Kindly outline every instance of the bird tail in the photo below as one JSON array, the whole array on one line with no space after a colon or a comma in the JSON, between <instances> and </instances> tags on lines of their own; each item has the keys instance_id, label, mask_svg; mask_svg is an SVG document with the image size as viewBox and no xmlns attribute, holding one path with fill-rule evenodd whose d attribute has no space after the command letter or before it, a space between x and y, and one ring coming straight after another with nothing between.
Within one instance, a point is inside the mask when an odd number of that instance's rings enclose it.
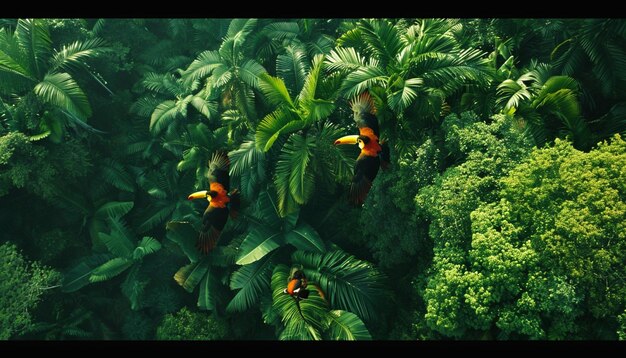
<instances>
[{"instance_id":1,"label":"bird tail","mask_svg":"<svg viewBox=\"0 0 626 358\"><path fill-rule=\"evenodd\" d=\"M369 92L365 91L353 99L350 104L353 112L366 112L372 114L376 114L377 110L373 100Z\"/></svg>"},{"instance_id":2,"label":"bird tail","mask_svg":"<svg viewBox=\"0 0 626 358\"><path fill-rule=\"evenodd\" d=\"M239 189L233 189L229 194L230 199L229 206L229 210L230 216L232 219L236 219L238 215L240 208L241 202L240 193Z\"/></svg>"},{"instance_id":3,"label":"bird tail","mask_svg":"<svg viewBox=\"0 0 626 358\"><path fill-rule=\"evenodd\" d=\"M214 229L209 232L200 232L198 241L197 246L199 250L204 254L208 254L211 251L216 247L220 232Z\"/></svg>"},{"instance_id":4,"label":"bird tail","mask_svg":"<svg viewBox=\"0 0 626 358\"><path fill-rule=\"evenodd\" d=\"M380 164L382 169L384 170L388 170L390 165L390 149L387 142L383 140L380 144L382 151L381 149L380 156Z\"/></svg>"}]
</instances>

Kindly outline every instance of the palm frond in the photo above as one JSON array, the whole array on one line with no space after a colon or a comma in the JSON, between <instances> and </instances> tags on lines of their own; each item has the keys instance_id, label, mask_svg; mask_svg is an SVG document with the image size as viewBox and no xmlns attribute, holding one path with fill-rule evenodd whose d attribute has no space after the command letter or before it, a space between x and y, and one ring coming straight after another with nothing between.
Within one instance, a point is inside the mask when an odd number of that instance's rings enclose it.
<instances>
[{"instance_id":1,"label":"palm frond","mask_svg":"<svg viewBox=\"0 0 626 358\"><path fill-rule=\"evenodd\" d=\"M61 288L63 292L74 292L90 283L89 279L95 269L112 258L111 254L97 254L85 258L75 266L63 273L62 286Z\"/></svg>"},{"instance_id":2,"label":"palm frond","mask_svg":"<svg viewBox=\"0 0 626 358\"><path fill-rule=\"evenodd\" d=\"M388 77L380 67L368 65L366 66L362 66L356 70L347 75L339 91L347 98L353 97L376 85L384 85L388 79Z\"/></svg>"},{"instance_id":3,"label":"palm frond","mask_svg":"<svg viewBox=\"0 0 626 358\"><path fill-rule=\"evenodd\" d=\"M135 182L132 176L121 163L110 158L107 158L102 161L101 167L102 179L106 182L119 189L130 192L135 192Z\"/></svg>"},{"instance_id":4,"label":"palm frond","mask_svg":"<svg viewBox=\"0 0 626 358\"><path fill-rule=\"evenodd\" d=\"M56 51L50 59L50 64L49 71L57 71L61 70L70 71L80 69L85 69L85 60L96 56L103 51L108 49L104 40L99 38L95 38L82 41L76 41L68 45L63 46L60 51Z\"/></svg>"},{"instance_id":5,"label":"palm frond","mask_svg":"<svg viewBox=\"0 0 626 358\"><path fill-rule=\"evenodd\" d=\"M282 78L290 94L294 96L301 91L306 75L309 70L306 53L296 46L290 46L286 48L285 54L278 55L276 59L276 72L278 76Z\"/></svg>"},{"instance_id":6,"label":"palm frond","mask_svg":"<svg viewBox=\"0 0 626 358\"><path fill-rule=\"evenodd\" d=\"M273 39L280 41L287 39L294 39L300 34L300 30L299 26L297 22L273 22L265 26L262 30L267 37Z\"/></svg>"},{"instance_id":7,"label":"palm frond","mask_svg":"<svg viewBox=\"0 0 626 358\"><path fill-rule=\"evenodd\" d=\"M307 75L302 89L297 98L298 102L302 103L304 107L307 107L307 104L317 98L316 96L317 92L317 86L320 79L321 70L324 62L324 55L316 55L313 59L311 69Z\"/></svg>"},{"instance_id":8,"label":"palm frond","mask_svg":"<svg viewBox=\"0 0 626 358\"><path fill-rule=\"evenodd\" d=\"M333 339L340 340L371 340L371 336L365 325L358 316L350 312L339 310L332 310L329 315L329 334Z\"/></svg>"},{"instance_id":9,"label":"palm frond","mask_svg":"<svg viewBox=\"0 0 626 358\"><path fill-rule=\"evenodd\" d=\"M152 114L149 127L152 132L156 134L159 133L167 127L171 125L181 114L177 102L170 100L168 100L161 103L157 106Z\"/></svg>"},{"instance_id":10,"label":"palm frond","mask_svg":"<svg viewBox=\"0 0 626 358\"><path fill-rule=\"evenodd\" d=\"M200 261L201 255L195 246L199 232L188 222L178 221L169 221L166 225L166 238L177 244L192 263Z\"/></svg>"},{"instance_id":11,"label":"palm frond","mask_svg":"<svg viewBox=\"0 0 626 358\"><path fill-rule=\"evenodd\" d=\"M259 76L266 72L265 68L259 63L256 60L250 59L241 64L238 70L238 74L240 79L245 83L252 88L258 88L259 82Z\"/></svg>"},{"instance_id":12,"label":"palm frond","mask_svg":"<svg viewBox=\"0 0 626 358\"><path fill-rule=\"evenodd\" d=\"M315 229L306 223L301 221L298 225L285 235L285 239L286 243L293 245L297 250L316 252L322 253L326 251L325 244Z\"/></svg>"},{"instance_id":13,"label":"palm frond","mask_svg":"<svg viewBox=\"0 0 626 358\"><path fill-rule=\"evenodd\" d=\"M133 252L132 259L138 260L161 249L162 245L159 241L151 237L143 237L138 245Z\"/></svg>"},{"instance_id":14,"label":"palm frond","mask_svg":"<svg viewBox=\"0 0 626 358\"><path fill-rule=\"evenodd\" d=\"M358 24L362 39L375 56L380 60L383 65L392 62L395 57L402 47L402 43L398 31L392 23L387 20L381 19L376 19L374 20L361 20Z\"/></svg>"},{"instance_id":15,"label":"palm frond","mask_svg":"<svg viewBox=\"0 0 626 358\"><path fill-rule=\"evenodd\" d=\"M242 266L231 275L230 286L231 290L239 290L230 302L226 308L227 312L242 312L250 308L259 302L261 295L270 288L270 279L272 270L274 263L272 259L274 255L268 255L261 260Z\"/></svg>"},{"instance_id":16,"label":"palm frond","mask_svg":"<svg viewBox=\"0 0 626 358\"><path fill-rule=\"evenodd\" d=\"M279 78L271 76L268 74L264 74L260 76L259 87L264 94L269 104L273 106L286 106L290 108L296 108L290 96L284 81Z\"/></svg>"},{"instance_id":17,"label":"palm frond","mask_svg":"<svg viewBox=\"0 0 626 358\"><path fill-rule=\"evenodd\" d=\"M52 42L45 19L19 19L15 31L15 37L21 49L27 54L29 61L30 73L35 74L35 77L40 78L45 72L45 61L48 57L52 49Z\"/></svg>"},{"instance_id":18,"label":"palm frond","mask_svg":"<svg viewBox=\"0 0 626 358\"><path fill-rule=\"evenodd\" d=\"M341 251L332 251L322 254L299 251L292 253L292 262L303 265L310 282L316 282L327 296L332 306L352 312L367 321L374 320L378 314L377 305L384 296L386 291L383 286L384 276L368 263L357 259L353 256Z\"/></svg>"},{"instance_id":19,"label":"palm frond","mask_svg":"<svg viewBox=\"0 0 626 358\"><path fill-rule=\"evenodd\" d=\"M170 217L176 206L175 204L171 204L160 207L157 207L153 209L146 210L146 214L142 220L140 225L137 227L137 231L140 233L146 232L160 225L164 222Z\"/></svg>"},{"instance_id":20,"label":"palm frond","mask_svg":"<svg viewBox=\"0 0 626 358\"><path fill-rule=\"evenodd\" d=\"M122 202L116 201L112 201L106 203L102 205L95 211L94 216L98 218L115 217L120 217L128 213L134 206L134 202L130 201Z\"/></svg>"},{"instance_id":21,"label":"palm frond","mask_svg":"<svg viewBox=\"0 0 626 358\"><path fill-rule=\"evenodd\" d=\"M337 71L344 71L346 72L353 71L363 66L366 64L364 59L354 48L350 47L337 47L330 52L326 57L326 66L327 70L332 72Z\"/></svg>"},{"instance_id":22,"label":"palm frond","mask_svg":"<svg viewBox=\"0 0 626 358\"><path fill-rule=\"evenodd\" d=\"M296 130L302 129L306 125L305 121L301 120L290 110L280 108L265 116L264 118L257 127L255 135L255 143L257 148L267 153L279 136L283 134L288 134Z\"/></svg>"},{"instance_id":23,"label":"palm frond","mask_svg":"<svg viewBox=\"0 0 626 358\"><path fill-rule=\"evenodd\" d=\"M187 265L182 267L175 273L174 277L175 281L187 291L191 293L205 275L209 268L210 261L208 257L205 257L196 262L193 262Z\"/></svg>"},{"instance_id":24,"label":"palm frond","mask_svg":"<svg viewBox=\"0 0 626 358\"><path fill-rule=\"evenodd\" d=\"M210 75L217 67L228 67L223 62L218 52L216 51L208 51L208 50L199 54L197 58L190 64L183 74L184 83L188 85L195 81L204 79Z\"/></svg>"},{"instance_id":25,"label":"palm frond","mask_svg":"<svg viewBox=\"0 0 626 358\"><path fill-rule=\"evenodd\" d=\"M274 183L277 190L279 201L279 211L283 216L287 214L285 203L288 195L301 205L307 202L313 191L314 187L314 178L313 173L309 165L315 148L315 137L311 136L302 136L294 134L290 136L281 150L276 166Z\"/></svg>"},{"instance_id":26,"label":"palm frond","mask_svg":"<svg viewBox=\"0 0 626 358\"><path fill-rule=\"evenodd\" d=\"M86 96L82 90L70 75L66 73L56 73L52 74L48 74L44 77L43 81L37 84L34 89L35 94L45 103L49 103L66 111L83 121L87 118L91 116L91 108Z\"/></svg>"},{"instance_id":27,"label":"palm frond","mask_svg":"<svg viewBox=\"0 0 626 358\"><path fill-rule=\"evenodd\" d=\"M261 259L274 250L280 247L284 240L282 232L273 230L260 226L253 226L248 232L240 247L240 252L236 262L239 265L246 265L252 263Z\"/></svg>"},{"instance_id":28,"label":"palm frond","mask_svg":"<svg viewBox=\"0 0 626 358\"><path fill-rule=\"evenodd\" d=\"M215 268L210 267L204 277L200 283L199 293L197 306L202 310L214 310L218 307L220 300L218 292L220 288L221 284L220 278Z\"/></svg>"},{"instance_id":29,"label":"palm frond","mask_svg":"<svg viewBox=\"0 0 626 358\"><path fill-rule=\"evenodd\" d=\"M250 170L259 162L264 161L264 152L258 149L256 146L254 137L248 136L246 140L236 150L229 152L229 157L231 162L230 171L230 176L240 176L246 171Z\"/></svg>"},{"instance_id":30,"label":"palm frond","mask_svg":"<svg viewBox=\"0 0 626 358\"><path fill-rule=\"evenodd\" d=\"M117 257L108 261L94 269L89 279L90 283L99 282L108 280L120 274L130 267L133 263L133 261L126 258Z\"/></svg>"},{"instance_id":31,"label":"palm frond","mask_svg":"<svg viewBox=\"0 0 626 358\"><path fill-rule=\"evenodd\" d=\"M154 97L145 96L139 99L130 106L130 112L135 113L143 117L150 117L153 112L158 105L162 102L162 100Z\"/></svg>"}]
</instances>

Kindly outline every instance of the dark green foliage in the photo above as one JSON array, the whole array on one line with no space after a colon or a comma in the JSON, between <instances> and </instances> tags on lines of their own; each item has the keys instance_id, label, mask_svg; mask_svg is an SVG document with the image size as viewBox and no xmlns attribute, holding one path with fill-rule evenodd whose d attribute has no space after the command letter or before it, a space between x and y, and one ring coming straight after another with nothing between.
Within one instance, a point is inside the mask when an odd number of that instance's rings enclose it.
<instances>
[{"instance_id":1,"label":"dark green foliage","mask_svg":"<svg viewBox=\"0 0 626 358\"><path fill-rule=\"evenodd\" d=\"M626 339L624 276L624 142L614 134L626 135L626 21L619 19L137 19L0 19L0 236L3 270L0 339L179 339L202 340L225 339ZM349 101L366 90L373 96L382 139L391 146L391 170L379 172L362 208L350 208L346 199L358 147L332 145L338 137L357 133ZM240 216L228 220L215 250L204 256L195 247L206 201L187 201L188 194L208 188L207 161L219 149L230 153L230 187L241 190ZM310 297L301 303L303 321L292 297L283 293L290 271L303 269L309 280Z\"/></svg>"},{"instance_id":2,"label":"dark green foliage","mask_svg":"<svg viewBox=\"0 0 626 358\"><path fill-rule=\"evenodd\" d=\"M36 262L30 262L19 252L16 246L10 243L3 243L0 247L0 331L0 339L5 340L27 332L32 328L33 322L32 312L38 305L46 291L58 287L59 276L57 272Z\"/></svg>"},{"instance_id":3,"label":"dark green foliage","mask_svg":"<svg viewBox=\"0 0 626 358\"><path fill-rule=\"evenodd\" d=\"M216 318L212 315L204 312L195 312L191 311L184 306L181 310L173 314L167 314L157 329L156 335L156 339L167 340L222 340L227 338L228 327L226 323Z\"/></svg>"}]
</instances>

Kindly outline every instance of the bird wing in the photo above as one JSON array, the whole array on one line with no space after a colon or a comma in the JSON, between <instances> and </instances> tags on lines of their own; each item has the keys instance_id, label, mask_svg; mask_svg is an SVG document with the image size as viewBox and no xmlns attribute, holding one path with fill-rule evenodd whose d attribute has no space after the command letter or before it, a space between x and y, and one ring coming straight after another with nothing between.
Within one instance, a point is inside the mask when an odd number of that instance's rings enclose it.
<instances>
[{"instance_id":1,"label":"bird wing","mask_svg":"<svg viewBox=\"0 0 626 358\"><path fill-rule=\"evenodd\" d=\"M205 211L203 217L201 230L199 235L198 248L205 254L214 249L221 232L225 225L229 214L229 209L225 207L221 208L210 206Z\"/></svg>"},{"instance_id":2,"label":"bird wing","mask_svg":"<svg viewBox=\"0 0 626 358\"><path fill-rule=\"evenodd\" d=\"M208 170L207 176L210 184L216 182L222 185L226 191L229 191L229 170L230 162L228 154L225 150L219 150L214 153L212 157L207 164Z\"/></svg>"},{"instance_id":3,"label":"bird wing","mask_svg":"<svg viewBox=\"0 0 626 358\"><path fill-rule=\"evenodd\" d=\"M360 155L356 162L354 173L349 193L349 200L353 205L358 206L363 204L368 193L372 186L372 183L378 172L380 165L380 158L375 157Z\"/></svg>"}]
</instances>

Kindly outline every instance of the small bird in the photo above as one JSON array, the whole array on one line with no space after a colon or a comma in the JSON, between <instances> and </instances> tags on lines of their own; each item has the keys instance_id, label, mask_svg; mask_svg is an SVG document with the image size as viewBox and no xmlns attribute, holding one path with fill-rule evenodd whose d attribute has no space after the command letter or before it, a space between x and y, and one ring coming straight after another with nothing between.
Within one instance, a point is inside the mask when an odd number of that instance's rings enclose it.
<instances>
[{"instance_id":1,"label":"small bird","mask_svg":"<svg viewBox=\"0 0 626 358\"><path fill-rule=\"evenodd\" d=\"M292 279L288 283L287 288L283 290L283 293L288 294L293 297L298 301L308 298L310 291L306 289L308 284L307 280L303 271L298 270L294 272Z\"/></svg>"},{"instance_id":2,"label":"small bird","mask_svg":"<svg viewBox=\"0 0 626 358\"><path fill-rule=\"evenodd\" d=\"M202 224L197 246L202 253L206 254L215 248L220 235L227 221L229 216L234 219L237 215L240 202L240 191L236 189L228 193L229 187L229 176L228 172L230 163L227 152L223 150L215 152L208 164L208 169L209 190L204 190L193 193L188 196L188 200L201 199L207 199L209 204L203 215Z\"/></svg>"},{"instance_id":3,"label":"small bird","mask_svg":"<svg viewBox=\"0 0 626 358\"><path fill-rule=\"evenodd\" d=\"M335 145L352 144L357 144L361 150L355 164L354 175L350 187L348 198L350 203L357 207L363 204L375 178L380 168L387 169L389 165L390 158L388 145L384 142L379 142L379 124L376 115L376 108L369 93L365 92L353 100L351 104L354 120L359 130L359 135L352 135L341 137L334 142Z\"/></svg>"}]
</instances>

